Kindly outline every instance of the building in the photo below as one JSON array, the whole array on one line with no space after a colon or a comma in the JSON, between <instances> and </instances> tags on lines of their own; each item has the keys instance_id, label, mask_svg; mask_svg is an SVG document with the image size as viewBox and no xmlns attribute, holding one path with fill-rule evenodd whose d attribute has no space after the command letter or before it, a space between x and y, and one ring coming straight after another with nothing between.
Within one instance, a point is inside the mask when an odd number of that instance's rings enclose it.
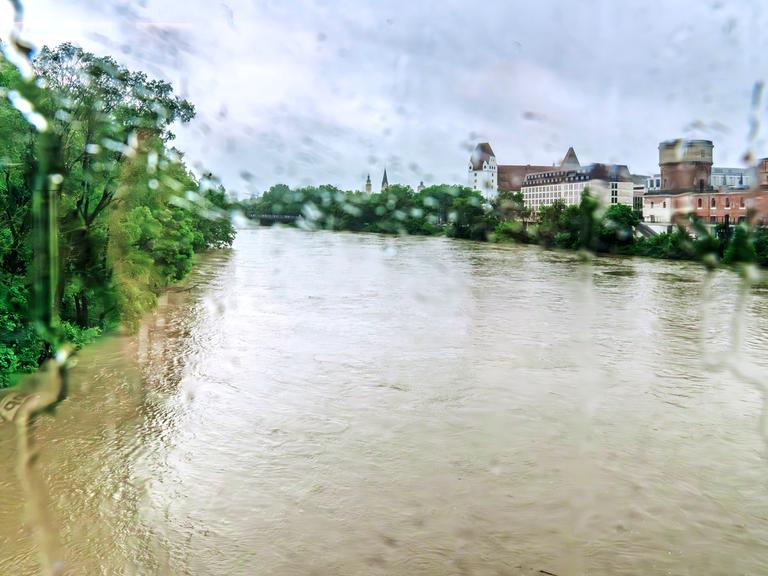
<instances>
[{"instance_id":1,"label":"building","mask_svg":"<svg viewBox=\"0 0 768 576\"><path fill-rule=\"evenodd\" d=\"M749 218L751 222L757 225L764 226L768 225L768 158L763 158L758 161L753 173L756 183L752 194L748 194L747 201L750 213Z\"/></svg>"},{"instance_id":2,"label":"building","mask_svg":"<svg viewBox=\"0 0 768 576\"><path fill-rule=\"evenodd\" d=\"M661 189L661 174L654 174L654 175L646 179L646 192L653 191L657 191Z\"/></svg>"},{"instance_id":3,"label":"building","mask_svg":"<svg viewBox=\"0 0 768 576\"><path fill-rule=\"evenodd\" d=\"M752 187L752 170L744 168L712 167L709 183L714 188L743 189ZM661 174L656 174L647 178L646 187L648 191L656 191L661 190Z\"/></svg>"},{"instance_id":4,"label":"building","mask_svg":"<svg viewBox=\"0 0 768 576\"><path fill-rule=\"evenodd\" d=\"M370 195L372 192L372 184L370 176L368 173L365 185L365 192Z\"/></svg>"},{"instance_id":5,"label":"building","mask_svg":"<svg viewBox=\"0 0 768 576\"><path fill-rule=\"evenodd\" d=\"M421 180L419 184L417 187L417 191L418 193L422 192L425 188L424 182L422 181Z\"/></svg>"},{"instance_id":6,"label":"building","mask_svg":"<svg viewBox=\"0 0 768 576\"><path fill-rule=\"evenodd\" d=\"M486 200L491 201L497 197L499 190L517 192L521 190L525 177L529 174L553 169L551 165L499 165L495 155L489 143L485 142L477 145L470 159L469 166L468 186L482 193Z\"/></svg>"},{"instance_id":7,"label":"building","mask_svg":"<svg viewBox=\"0 0 768 576\"><path fill-rule=\"evenodd\" d=\"M768 158L764 158L758 161L756 169L757 183L757 188L762 189L768 189Z\"/></svg>"},{"instance_id":8,"label":"building","mask_svg":"<svg viewBox=\"0 0 768 576\"><path fill-rule=\"evenodd\" d=\"M556 165L498 165L498 186L500 190L515 192L521 191L528 175L556 170ZM559 166L560 169L580 169L580 164L573 147L570 146Z\"/></svg>"},{"instance_id":9,"label":"building","mask_svg":"<svg viewBox=\"0 0 768 576\"><path fill-rule=\"evenodd\" d=\"M519 192L522 188L526 175L553 169L553 165L498 165L498 187L499 191Z\"/></svg>"},{"instance_id":10,"label":"building","mask_svg":"<svg viewBox=\"0 0 768 576\"><path fill-rule=\"evenodd\" d=\"M389 186L386 168L385 167L381 186L381 191L382 193L387 190Z\"/></svg>"},{"instance_id":11,"label":"building","mask_svg":"<svg viewBox=\"0 0 768 576\"><path fill-rule=\"evenodd\" d=\"M643 199L643 206L642 210L644 222L651 224L657 224L662 223L664 228L672 223L672 196L668 195L659 195L654 191L648 191ZM658 231L665 231L655 226L650 226Z\"/></svg>"},{"instance_id":12,"label":"building","mask_svg":"<svg viewBox=\"0 0 768 576\"><path fill-rule=\"evenodd\" d=\"M750 189L749 184L753 182L752 171L738 168L712 168L713 156L713 143L706 140L675 140L661 143L659 147L659 157L661 186L647 191L643 199L643 212L645 223L658 231L666 231L675 223L686 219L691 215L695 215L705 223L713 226L720 224L730 225L748 221L762 224L768 210L768 160L760 160L756 171L758 187Z\"/></svg>"},{"instance_id":13,"label":"building","mask_svg":"<svg viewBox=\"0 0 768 576\"><path fill-rule=\"evenodd\" d=\"M661 191L691 191L696 190L703 192L710 187L711 174L713 162L713 142L708 140L690 140L677 139L659 143L659 164L661 172Z\"/></svg>"},{"instance_id":14,"label":"building","mask_svg":"<svg viewBox=\"0 0 768 576\"><path fill-rule=\"evenodd\" d=\"M670 196L652 195L644 199L644 208L645 222L658 231L665 231L676 222L686 219L693 214L706 224L713 225L733 225L744 222L749 222L764 225L768 208L768 190L719 190L711 189L704 192L687 192Z\"/></svg>"},{"instance_id":15,"label":"building","mask_svg":"<svg viewBox=\"0 0 768 576\"><path fill-rule=\"evenodd\" d=\"M489 201L493 200L496 196L498 192L498 173L496 157L489 143L485 142L477 145L474 150L470 158L469 167L468 186L473 189L481 192L485 199Z\"/></svg>"},{"instance_id":16,"label":"building","mask_svg":"<svg viewBox=\"0 0 768 576\"><path fill-rule=\"evenodd\" d=\"M623 204L633 206L634 183L627 165L592 164L585 167L575 164L570 156L571 148L559 168L552 168L548 171L528 174L522 186L522 191L525 205L535 213L558 200L562 201L567 205L579 205L582 193L586 188L605 205Z\"/></svg>"},{"instance_id":17,"label":"building","mask_svg":"<svg viewBox=\"0 0 768 576\"><path fill-rule=\"evenodd\" d=\"M643 183L639 183L633 178L633 201L632 206L634 211L638 213L642 219L643 213L643 202L644 196L646 192L646 185Z\"/></svg>"},{"instance_id":18,"label":"building","mask_svg":"<svg viewBox=\"0 0 768 576\"><path fill-rule=\"evenodd\" d=\"M713 188L720 189L743 190L751 188L753 181L751 169L743 168L717 167L713 167L711 175L710 182Z\"/></svg>"},{"instance_id":19,"label":"building","mask_svg":"<svg viewBox=\"0 0 768 576\"><path fill-rule=\"evenodd\" d=\"M577 170L581 168L580 163L572 146L569 148L560 165L561 170Z\"/></svg>"},{"instance_id":20,"label":"building","mask_svg":"<svg viewBox=\"0 0 768 576\"><path fill-rule=\"evenodd\" d=\"M714 191L710 183L713 160L713 143L708 140L691 140L677 139L662 142L658 145L660 174L652 178L654 186L648 188L643 200L643 213L645 222L651 225L660 224L664 227L670 225L677 210L684 209L678 196L691 194L695 192L701 195Z\"/></svg>"}]
</instances>

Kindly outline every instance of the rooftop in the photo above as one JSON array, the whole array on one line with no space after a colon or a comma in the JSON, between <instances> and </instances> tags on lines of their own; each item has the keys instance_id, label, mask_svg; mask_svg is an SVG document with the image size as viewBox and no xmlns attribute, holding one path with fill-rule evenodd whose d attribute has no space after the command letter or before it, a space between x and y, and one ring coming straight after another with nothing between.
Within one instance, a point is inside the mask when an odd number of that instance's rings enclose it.
<instances>
[{"instance_id":1,"label":"rooftop","mask_svg":"<svg viewBox=\"0 0 768 576\"><path fill-rule=\"evenodd\" d=\"M475 148L470 159L470 162L473 170L478 170L482 169L483 163L488 161L492 157L496 157L489 143L484 142L478 144Z\"/></svg>"}]
</instances>

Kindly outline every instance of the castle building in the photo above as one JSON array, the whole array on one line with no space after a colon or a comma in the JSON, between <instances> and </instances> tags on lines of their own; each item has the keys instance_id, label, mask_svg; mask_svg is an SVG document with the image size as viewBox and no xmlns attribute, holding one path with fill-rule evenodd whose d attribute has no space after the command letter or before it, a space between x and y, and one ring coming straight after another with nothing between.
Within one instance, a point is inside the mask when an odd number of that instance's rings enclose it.
<instances>
[{"instance_id":1,"label":"castle building","mask_svg":"<svg viewBox=\"0 0 768 576\"><path fill-rule=\"evenodd\" d=\"M389 186L386 168L385 167L381 186L381 192L383 192L387 190Z\"/></svg>"},{"instance_id":2,"label":"castle building","mask_svg":"<svg viewBox=\"0 0 768 576\"><path fill-rule=\"evenodd\" d=\"M368 173L365 185L365 192L370 195L372 192L372 185L370 177L370 173L369 175Z\"/></svg>"},{"instance_id":3,"label":"castle building","mask_svg":"<svg viewBox=\"0 0 768 576\"><path fill-rule=\"evenodd\" d=\"M490 201L494 199L498 192L498 174L496 157L489 143L484 142L477 145L470 158L468 184L472 189L480 191L486 200Z\"/></svg>"},{"instance_id":4,"label":"castle building","mask_svg":"<svg viewBox=\"0 0 768 576\"><path fill-rule=\"evenodd\" d=\"M524 180L527 174L549 170L553 167L546 165L498 165L495 155L489 143L485 142L477 145L470 159L469 166L468 186L482 193L486 200L490 202L498 195L499 190L516 192L520 191Z\"/></svg>"}]
</instances>

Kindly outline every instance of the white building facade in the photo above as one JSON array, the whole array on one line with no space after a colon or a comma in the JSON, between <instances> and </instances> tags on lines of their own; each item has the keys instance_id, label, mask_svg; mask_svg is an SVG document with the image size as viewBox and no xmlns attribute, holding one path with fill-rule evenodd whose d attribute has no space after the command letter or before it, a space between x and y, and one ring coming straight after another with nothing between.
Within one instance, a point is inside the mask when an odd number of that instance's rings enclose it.
<instances>
[{"instance_id":1,"label":"white building facade","mask_svg":"<svg viewBox=\"0 0 768 576\"><path fill-rule=\"evenodd\" d=\"M470 159L469 165L468 186L473 189L479 191L488 202L492 201L497 197L498 191L498 166L495 155L489 143L481 143L476 146Z\"/></svg>"},{"instance_id":2,"label":"white building facade","mask_svg":"<svg viewBox=\"0 0 768 576\"><path fill-rule=\"evenodd\" d=\"M618 165L594 164L577 170L555 170L527 175L522 190L524 202L535 214L544 206L552 205L557 199L568 205L579 205L582 193L586 188L604 206L619 204L633 206L634 184L626 166Z\"/></svg>"},{"instance_id":3,"label":"white building facade","mask_svg":"<svg viewBox=\"0 0 768 576\"><path fill-rule=\"evenodd\" d=\"M673 208L672 195L645 195L643 202L643 219L648 224L662 224L663 226L656 231L662 231L668 224L672 222ZM651 228L656 229L652 225Z\"/></svg>"},{"instance_id":4,"label":"white building facade","mask_svg":"<svg viewBox=\"0 0 768 576\"><path fill-rule=\"evenodd\" d=\"M650 192L657 191L661 189L661 174L655 174L647 179L646 182L646 191Z\"/></svg>"}]
</instances>

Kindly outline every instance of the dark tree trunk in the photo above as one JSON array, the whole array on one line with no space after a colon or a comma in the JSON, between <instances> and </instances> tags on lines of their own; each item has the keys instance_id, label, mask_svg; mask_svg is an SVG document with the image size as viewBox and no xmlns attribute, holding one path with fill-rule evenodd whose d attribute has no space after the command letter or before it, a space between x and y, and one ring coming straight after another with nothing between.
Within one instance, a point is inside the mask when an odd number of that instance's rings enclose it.
<instances>
[{"instance_id":1,"label":"dark tree trunk","mask_svg":"<svg viewBox=\"0 0 768 576\"><path fill-rule=\"evenodd\" d=\"M76 313L76 321L79 326L86 329L89 325L89 317L88 298L86 290L82 289L74 298Z\"/></svg>"}]
</instances>

